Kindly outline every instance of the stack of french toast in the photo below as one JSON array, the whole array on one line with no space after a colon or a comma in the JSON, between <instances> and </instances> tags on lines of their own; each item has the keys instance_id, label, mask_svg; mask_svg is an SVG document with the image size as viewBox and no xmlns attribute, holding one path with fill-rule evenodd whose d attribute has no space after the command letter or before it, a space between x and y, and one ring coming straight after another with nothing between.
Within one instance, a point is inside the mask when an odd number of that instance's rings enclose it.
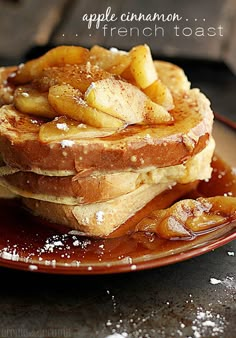
<instances>
[{"instance_id":1,"label":"stack of french toast","mask_svg":"<svg viewBox=\"0 0 236 338\"><path fill-rule=\"evenodd\" d=\"M60 46L55 48L38 58L16 67L2 68L0 72L0 151L2 159L0 171L0 184L21 199L24 205L35 214L47 219L52 222L66 225L85 235L106 237L123 224L140 209L161 193L168 190L174 190L176 185L184 187L183 192L189 191L200 180L208 180L211 175L211 161L215 145L212 136L213 115L209 101L198 89L191 89L189 81L181 68L168 62L153 60L148 45L139 45L127 52L95 46L89 50L78 46Z\"/></svg>"}]
</instances>

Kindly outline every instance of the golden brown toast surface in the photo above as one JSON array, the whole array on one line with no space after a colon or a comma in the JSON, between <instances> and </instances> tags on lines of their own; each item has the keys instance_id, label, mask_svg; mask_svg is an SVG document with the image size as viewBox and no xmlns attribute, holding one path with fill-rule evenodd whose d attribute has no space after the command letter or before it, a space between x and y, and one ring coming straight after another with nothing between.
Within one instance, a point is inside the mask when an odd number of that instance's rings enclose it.
<instances>
[{"instance_id":1,"label":"golden brown toast surface","mask_svg":"<svg viewBox=\"0 0 236 338\"><path fill-rule=\"evenodd\" d=\"M130 126L111 136L101 138L72 140L68 139L60 142L43 143L39 141L38 136L40 126L44 121L40 119L19 113L12 105L2 107L0 111L0 150L5 163L13 167L36 172L45 171L58 171L65 170L78 173L82 170L135 170L153 166L162 167L180 164L204 148L212 130L213 116L208 99L195 88L187 93L179 93L174 97L175 107L172 113L175 121L173 125L145 126Z\"/></svg>"}]
</instances>

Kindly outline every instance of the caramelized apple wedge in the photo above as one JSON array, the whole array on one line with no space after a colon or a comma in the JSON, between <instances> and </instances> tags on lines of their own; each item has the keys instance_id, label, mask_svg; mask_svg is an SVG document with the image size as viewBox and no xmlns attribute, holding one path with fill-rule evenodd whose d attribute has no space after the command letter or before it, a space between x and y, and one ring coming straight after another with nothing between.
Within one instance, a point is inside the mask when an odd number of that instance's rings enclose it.
<instances>
[{"instance_id":1,"label":"caramelized apple wedge","mask_svg":"<svg viewBox=\"0 0 236 338\"><path fill-rule=\"evenodd\" d=\"M55 66L60 66L68 64L81 64L86 62L89 56L89 51L83 47L75 46L60 46L55 48L54 48L49 51L40 57L36 59L30 61L18 67L15 76L11 75L10 79L13 83L18 84L24 84L29 82L38 77L45 68Z\"/></svg>"},{"instance_id":2,"label":"caramelized apple wedge","mask_svg":"<svg viewBox=\"0 0 236 338\"><path fill-rule=\"evenodd\" d=\"M46 93L42 93L33 88L29 86L21 86L23 87L19 87L15 90L13 102L15 107L21 112L24 113L39 116L51 118L54 118L57 114L54 110L50 105L48 101L48 94Z\"/></svg>"},{"instance_id":3,"label":"caramelized apple wedge","mask_svg":"<svg viewBox=\"0 0 236 338\"><path fill-rule=\"evenodd\" d=\"M195 233L197 233L216 228L218 226L223 225L236 220L236 197L217 196L206 198L201 197L195 200L188 199L177 202L169 208L155 211L138 223L134 231L142 231L155 233L162 238L170 239L193 238Z\"/></svg>"},{"instance_id":4,"label":"caramelized apple wedge","mask_svg":"<svg viewBox=\"0 0 236 338\"><path fill-rule=\"evenodd\" d=\"M155 81L157 80L158 76L155 68L150 50L150 48L146 45L142 45L135 47L130 51L131 59L130 70L138 86L143 89L148 87L149 86Z\"/></svg>"},{"instance_id":5,"label":"caramelized apple wedge","mask_svg":"<svg viewBox=\"0 0 236 338\"><path fill-rule=\"evenodd\" d=\"M52 121L44 124L40 127L39 136L40 141L47 143L55 141L61 141L65 139L71 139L75 140L76 139L95 138L99 138L111 135L116 132L114 129L102 128L98 128L92 127L74 120L68 118L64 116L59 116L61 117L57 117Z\"/></svg>"},{"instance_id":6,"label":"caramelized apple wedge","mask_svg":"<svg viewBox=\"0 0 236 338\"><path fill-rule=\"evenodd\" d=\"M110 79L104 79L106 80L101 80L95 83L92 83L85 94L85 100L89 105L106 113L116 118L121 119L128 124L143 123L153 124L168 123L172 121L172 118L165 108L151 101L141 90L129 83L120 80Z\"/></svg>"},{"instance_id":7,"label":"caramelized apple wedge","mask_svg":"<svg viewBox=\"0 0 236 338\"><path fill-rule=\"evenodd\" d=\"M43 70L41 76L34 80L34 86L38 88L39 90L44 91L48 91L51 86L57 85L68 84L84 93L93 81L97 81L103 79L112 77L113 75L100 68L91 64L89 61L85 64L77 65L78 64L71 65L67 65L56 67L49 67Z\"/></svg>"},{"instance_id":8,"label":"caramelized apple wedge","mask_svg":"<svg viewBox=\"0 0 236 338\"><path fill-rule=\"evenodd\" d=\"M154 102L162 106L168 110L168 111L174 108L173 98L171 93L167 86L159 80L155 80L151 85L144 89L143 90L144 93Z\"/></svg>"},{"instance_id":9,"label":"caramelized apple wedge","mask_svg":"<svg viewBox=\"0 0 236 338\"><path fill-rule=\"evenodd\" d=\"M73 119L92 126L99 128L113 128L116 130L124 126L124 122L114 117L96 109L92 107L90 107L86 101L84 101L82 93L78 90L69 85L64 85L57 85L53 86L49 89L49 93L48 98L49 102L58 114L59 115L64 115Z\"/></svg>"},{"instance_id":10,"label":"caramelized apple wedge","mask_svg":"<svg viewBox=\"0 0 236 338\"><path fill-rule=\"evenodd\" d=\"M110 50L104 48L97 45L93 46L90 51L90 56L89 60L90 60L92 64L94 64L107 71L113 74L119 75L130 65L131 61L131 59L129 53L122 51L119 50L115 48L111 48Z\"/></svg>"}]
</instances>

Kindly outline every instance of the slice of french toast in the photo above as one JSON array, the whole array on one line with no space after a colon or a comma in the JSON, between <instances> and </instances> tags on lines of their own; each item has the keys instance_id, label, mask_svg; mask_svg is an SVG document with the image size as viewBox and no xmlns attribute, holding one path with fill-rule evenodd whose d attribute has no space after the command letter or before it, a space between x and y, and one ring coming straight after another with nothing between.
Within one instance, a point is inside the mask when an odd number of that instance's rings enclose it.
<instances>
[{"instance_id":1,"label":"slice of french toast","mask_svg":"<svg viewBox=\"0 0 236 338\"><path fill-rule=\"evenodd\" d=\"M59 142L42 143L39 139L40 126L44 123L42 119L23 114L16 110L13 105L3 106L0 110L0 151L6 164L21 170L28 170L38 173L46 172L67 171L72 174L84 170L138 170L144 168L164 167L180 164L202 150L206 145L212 130L213 116L208 99L197 89L193 89L188 92L181 92L174 96L175 108L171 111L175 122L171 125L147 126L130 126L110 136L99 138L84 139L68 138Z\"/></svg>"},{"instance_id":2,"label":"slice of french toast","mask_svg":"<svg viewBox=\"0 0 236 338\"><path fill-rule=\"evenodd\" d=\"M162 168L158 168L151 171L131 172L124 171L109 173L105 173L98 172L85 176L78 174L74 176L69 176L61 177L40 175L30 172L11 172L12 168L0 167L0 184L20 196L57 203L72 205L75 204L86 204L104 201L123 195L135 190L143 184L169 184L169 186L178 183L184 184L198 180L210 179L212 169L210 165L215 145L213 138L211 138L207 146L199 153L195 155L183 164Z\"/></svg>"},{"instance_id":3,"label":"slice of french toast","mask_svg":"<svg viewBox=\"0 0 236 338\"><path fill-rule=\"evenodd\" d=\"M86 204L88 205L69 205L54 203L27 198L22 198L24 205L31 210L34 214L42 217L54 223L67 225L69 227L77 230L89 236L107 236L115 230L122 224L139 210L141 209L156 196L168 188L168 184L158 184L156 185L142 185L137 189L127 194L115 198L105 202Z\"/></svg>"}]
</instances>

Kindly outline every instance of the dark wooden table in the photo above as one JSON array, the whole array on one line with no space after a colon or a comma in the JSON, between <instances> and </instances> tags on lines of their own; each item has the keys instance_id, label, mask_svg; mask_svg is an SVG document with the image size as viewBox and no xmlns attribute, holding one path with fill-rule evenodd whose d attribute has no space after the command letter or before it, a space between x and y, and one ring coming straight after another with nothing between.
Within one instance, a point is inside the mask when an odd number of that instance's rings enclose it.
<instances>
[{"instance_id":1,"label":"dark wooden table","mask_svg":"<svg viewBox=\"0 0 236 338\"><path fill-rule=\"evenodd\" d=\"M133 338L160 338L180 337L205 338L215 337L226 338L234 338L236 334L236 288L235 257L228 254L236 251L236 241L205 255L174 265L152 270L121 275L95 276L88 277L76 276L41 275L28 272L18 272L0 268L1 278L0 303L1 314L0 337L58 337L104 338L110 335L114 338L128 337ZM214 285L215 279L221 282Z\"/></svg>"}]
</instances>

